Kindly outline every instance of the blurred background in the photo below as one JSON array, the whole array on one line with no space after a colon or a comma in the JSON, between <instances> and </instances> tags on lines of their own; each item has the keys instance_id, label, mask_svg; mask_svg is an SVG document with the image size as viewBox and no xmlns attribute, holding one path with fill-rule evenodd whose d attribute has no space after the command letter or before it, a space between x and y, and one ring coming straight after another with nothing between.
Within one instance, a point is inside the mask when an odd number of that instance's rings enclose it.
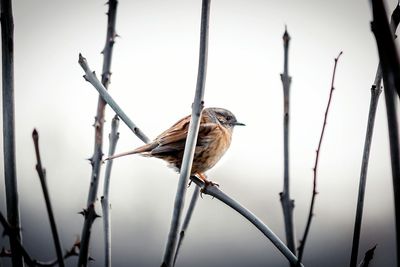
<instances>
[{"instance_id":1,"label":"blurred background","mask_svg":"<svg viewBox=\"0 0 400 267\"><path fill-rule=\"evenodd\" d=\"M298 240L303 234L312 191L312 169L330 87L334 58L343 51L337 70L336 87L320 156L315 214L304 256L305 266L346 266L349 262L361 162L370 98L370 90L378 62L375 40L370 30L371 13L368 1L356 0L321 1L311 0L304 1L218 0L211 3L209 50L205 105L228 108L247 126L235 129L232 146L221 162L208 173L210 179L219 183L221 188L256 214L284 240L283 216L279 197L283 184L283 93L280 74L283 70L283 33L286 24L290 35L289 73L292 77L290 121L290 163L291 195L295 200L294 218ZM36 162L31 135L34 126L39 130L43 165L47 169L48 185L64 248L69 248L81 233L83 217L77 214L86 204L91 168L87 159L93 154L94 132L93 125L98 96L94 88L82 78L83 72L77 61L80 52L86 57L92 69L100 75L106 31L106 6L103 1L78 1L23 0L14 2L15 38L15 85L17 170L24 245L33 256L42 260L55 259L48 220L37 174L34 168ZM119 36L114 47L110 93L130 117L149 137L153 138L191 111L197 75L201 1L170 0L122 1L118 5L116 30ZM161 160L132 156L119 159L114 162L111 185L113 266L160 266L169 229L178 175ZM198 203L176 266L288 266L286 260L261 233L236 213L217 200L205 195ZM372 266L395 266L394 212L384 97L380 96L370 160L361 238L360 255L378 243ZM90 266L103 266L103 238L102 223L100 218L94 224L90 253L95 260ZM117 153L143 145L121 121ZM113 111L107 107L104 150L108 152L108 137ZM0 168L0 211L5 212L3 164ZM386 3L390 13L398 2L391 0ZM8 260L0 259L0 266L11 266ZM8 247L6 238L0 238L0 245ZM68 266L76 265L76 259L68 259ZM187 201L191 196L193 186L187 192ZM101 215L100 202L95 207ZM103 195L100 181L99 196Z\"/></svg>"}]
</instances>

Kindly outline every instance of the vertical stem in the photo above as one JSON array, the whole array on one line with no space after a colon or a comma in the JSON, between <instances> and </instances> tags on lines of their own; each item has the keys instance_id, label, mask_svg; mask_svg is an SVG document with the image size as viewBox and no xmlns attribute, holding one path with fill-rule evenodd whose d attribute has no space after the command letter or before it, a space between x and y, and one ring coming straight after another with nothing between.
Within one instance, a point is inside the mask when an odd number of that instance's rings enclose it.
<instances>
[{"instance_id":1,"label":"vertical stem","mask_svg":"<svg viewBox=\"0 0 400 267\"><path fill-rule=\"evenodd\" d=\"M381 70L379 65L376 76L377 77L371 89L371 96L367 127L364 148L361 170L360 177L358 197L357 206L354 229L352 248L351 254L350 267L356 267L357 263L359 244L360 235L362 219L365 193L368 165L373 133L375 118L379 97L381 93L381 79L382 75Z\"/></svg>"},{"instance_id":2,"label":"vertical stem","mask_svg":"<svg viewBox=\"0 0 400 267\"><path fill-rule=\"evenodd\" d=\"M54 243L56 251L58 265L61 267L65 267L63 256L63 251L58 233L54 215L47 186L46 177L46 171L42 166L39 148L39 137L38 133L35 128L32 134L36 154L37 162L36 167L42 188L43 193L47 210Z\"/></svg>"},{"instance_id":3,"label":"vertical stem","mask_svg":"<svg viewBox=\"0 0 400 267\"><path fill-rule=\"evenodd\" d=\"M16 170L15 142L14 99L14 27L12 11L12 4L11 0L1 0L1 24L2 46L2 77L3 123L3 133L4 173L6 197L7 217L10 226L18 232L12 238L10 235L10 244L12 252L12 262L13 266L23 266L23 258L18 246L18 242L22 244L22 239L20 231L20 223L19 204L17 183Z\"/></svg>"},{"instance_id":4,"label":"vertical stem","mask_svg":"<svg viewBox=\"0 0 400 267\"><path fill-rule=\"evenodd\" d=\"M371 97L367 128L361 169L360 178L359 189L356 213L354 228L353 240L352 247L350 263L350 267L356 267L357 265L358 253L362 219L363 213L364 199L367 175L369 156L372 139L376 111L379 98L381 93L382 71L381 65L379 62L376 74L374 83L371 89ZM400 5L398 4L392 13L390 25L392 34L395 35L395 33L400 21Z\"/></svg>"},{"instance_id":5,"label":"vertical stem","mask_svg":"<svg viewBox=\"0 0 400 267\"><path fill-rule=\"evenodd\" d=\"M383 77L387 116L389 137L390 150L392 173L393 186L396 230L396 238L397 266L400 266L400 148L398 116L399 116L396 105L397 104L400 90L400 63L396 46L394 41L394 37L392 33L387 19L387 15L384 4L382 0L372 0L373 21L371 27L376 39L382 71Z\"/></svg>"},{"instance_id":6,"label":"vertical stem","mask_svg":"<svg viewBox=\"0 0 400 267\"><path fill-rule=\"evenodd\" d=\"M282 75L281 73L281 78L283 86L284 98L284 181L283 190L280 194L280 198L282 206L284 218L286 237L286 242L288 247L294 254L296 253L294 231L293 217L294 201L290 198L289 167L289 122L290 92L291 78L288 73L288 57L290 37L285 26L285 31L283 36L284 48L284 71Z\"/></svg>"},{"instance_id":7,"label":"vertical stem","mask_svg":"<svg viewBox=\"0 0 400 267\"><path fill-rule=\"evenodd\" d=\"M83 266L87 266L87 263L89 255L89 247L91 230L93 222L98 216L96 213L94 206L97 196L101 163L103 154L102 150L103 140L104 118L106 102L99 96L96 116L94 125L95 129L94 151L91 159L92 171L87 203L87 207L84 213L85 219L84 225L82 231L81 245L79 254L78 267ZM113 45L114 45L116 36L115 29L117 0L111 0L107 3L109 4L108 17L107 31L105 47L103 51L104 58L103 63L102 83L106 89L110 82L111 71L110 71Z\"/></svg>"},{"instance_id":8,"label":"vertical stem","mask_svg":"<svg viewBox=\"0 0 400 267\"><path fill-rule=\"evenodd\" d=\"M200 188L199 186L195 186L192 196L191 201L188 208L182 227L180 232L179 237L178 243L174 258L173 266L175 266L175 263L178 255L186 233L195 207L200 193Z\"/></svg>"},{"instance_id":9,"label":"vertical stem","mask_svg":"<svg viewBox=\"0 0 400 267\"><path fill-rule=\"evenodd\" d=\"M104 246L105 250L104 252L105 260L105 267L111 267L111 223L110 212L109 193L111 172L113 160L112 159L107 161L104 180L103 197L102 195L101 201L103 213L104 242ZM109 136L110 143L109 144L109 148L108 157L114 155L116 147L119 137L118 129L119 125L119 120L116 114L112 121L112 127L111 132Z\"/></svg>"},{"instance_id":10,"label":"vertical stem","mask_svg":"<svg viewBox=\"0 0 400 267\"><path fill-rule=\"evenodd\" d=\"M203 100L205 84L207 59L208 43L208 33L210 4L210 0L203 0L202 3L201 24L200 37L200 46L198 72L196 88L194 101L192 105L192 112L187 139L185 146L184 152L176 196L175 198L174 207L170 230L163 259L162 266L173 267L173 261L177 245L179 230L187 185L191 171L192 163L197 140L197 137L200 123L200 119L204 104Z\"/></svg>"}]
</instances>

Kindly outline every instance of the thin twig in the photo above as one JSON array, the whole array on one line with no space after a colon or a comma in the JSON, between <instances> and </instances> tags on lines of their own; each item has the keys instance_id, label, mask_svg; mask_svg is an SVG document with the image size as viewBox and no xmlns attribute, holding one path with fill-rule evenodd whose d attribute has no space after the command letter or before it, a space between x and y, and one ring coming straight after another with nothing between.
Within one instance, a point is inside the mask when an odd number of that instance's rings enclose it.
<instances>
[{"instance_id":1,"label":"thin twig","mask_svg":"<svg viewBox=\"0 0 400 267\"><path fill-rule=\"evenodd\" d=\"M275 234L270 228L266 225L255 215L243 206L240 203L233 199L222 191L216 186L206 186L202 180L195 176L191 176L190 179L202 189L202 193L214 197L224 203L230 207L235 210L244 217L250 222L265 235L284 256L288 259L291 264L299 264L299 266L303 266L303 264L299 262L297 258L281 240Z\"/></svg>"},{"instance_id":2,"label":"thin twig","mask_svg":"<svg viewBox=\"0 0 400 267\"><path fill-rule=\"evenodd\" d=\"M396 106L398 99L397 91L398 95L400 91L400 63L396 46L394 42L394 37L392 33L387 19L387 15L384 4L382 0L373 0L372 4L373 22L371 23L371 27L376 39L383 76L384 88L388 125L392 174L394 197L395 216L396 226L396 240L397 244L396 248L397 256L397 266L400 266L400 157L399 122L398 124L399 115Z\"/></svg>"},{"instance_id":3,"label":"thin twig","mask_svg":"<svg viewBox=\"0 0 400 267\"><path fill-rule=\"evenodd\" d=\"M13 235L17 240L10 239L10 244L12 252L12 262L13 266L23 266L23 259L21 254L18 250L18 242L22 242L22 237L20 231L19 198L18 193L16 169L15 140L14 83L14 27L12 11L12 0L1 0L0 8L2 44L2 81L3 131L4 174L6 199L7 215L8 222L12 225L13 228L17 229L17 233Z\"/></svg>"},{"instance_id":4,"label":"thin twig","mask_svg":"<svg viewBox=\"0 0 400 267\"><path fill-rule=\"evenodd\" d=\"M359 267L368 267L374 256L375 250L377 246L376 244L375 246L370 249L365 253L364 258L359 265Z\"/></svg>"},{"instance_id":5,"label":"thin twig","mask_svg":"<svg viewBox=\"0 0 400 267\"><path fill-rule=\"evenodd\" d=\"M106 89L100 82L96 76L95 72L91 70L86 59L79 53L79 63L85 72L84 79L93 85L93 86L104 100L118 115L121 119L137 137L141 140L146 143L150 143L150 140L133 122L120 107L111 96Z\"/></svg>"},{"instance_id":6,"label":"thin twig","mask_svg":"<svg viewBox=\"0 0 400 267\"><path fill-rule=\"evenodd\" d=\"M300 243L298 251L298 256L300 262L302 259L306 242L310 228L312 219L314 214L314 210L315 198L317 194L317 171L319 159L319 156L323 138L325 131L327 122L327 118L331 102L334 89L334 84L336 72L337 63L339 59L343 52L340 52L338 56L334 60L334 65L332 78L331 83L330 93L325 113L324 118L322 129L318 145L316 152L316 156L313 171L314 175L313 176L313 188L311 202L307 221L303 237Z\"/></svg>"},{"instance_id":7,"label":"thin twig","mask_svg":"<svg viewBox=\"0 0 400 267\"><path fill-rule=\"evenodd\" d=\"M290 97L290 93L291 77L288 73L288 57L290 37L285 26L285 31L283 36L284 50L284 71L281 77L283 87L284 97L284 177L283 190L280 194L280 198L282 206L284 218L286 237L286 243L289 249L296 255L295 239L294 234L293 212L294 206L294 200L290 198L289 167L289 117Z\"/></svg>"},{"instance_id":8,"label":"thin twig","mask_svg":"<svg viewBox=\"0 0 400 267\"><path fill-rule=\"evenodd\" d=\"M372 140L375 118L379 97L382 91L381 86L382 76L382 72L381 67L379 62L377 69L374 82L371 88L371 96L367 128L365 141L363 155L360 177L357 205L354 228L351 256L350 263L350 267L356 267L357 265L358 253L362 219L363 213L364 200L366 183L370 149ZM397 5L392 14L391 19L391 25L392 33L395 34L395 33L400 21L400 5Z\"/></svg>"},{"instance_id":9,"label":"thin twig","mask_svg":"<svg viewBox=\"0 0 400 267\"><path fill-rule=\"evenodd\" d=\"M91 228L94 221L97 216L94 206L97 196L98 187L99 183L100 169L102 162L102 158L103 154L102 150L103 140L104 118L106 102L99 96L96 116L94 125L95 131L95 135L94 150L93 155L90 160L92 167L92 171L86 210L84 225L82 231L81 245L80 250L78 264L79 267L86 266L89 256L89 248ZM107 89L110 82L111 71L110 71L112 55L112 49L115 42L116 35L115 30L117 0L110 0L108 3L109 7L108 14L107 32L105 46L103 53L104 58L103 62L102 85Z\"/></svg>"},{"instance_id":10,"label":"thin twig","mask_svg":"<svg viewBox=\"0 0 400 267\"><path fill-rule=\"evenodd\" d=\"M57 228L53 211L49 194L47 186L46 177L46 170L42 166L39 148L39 135L35 128L32 134L35 150L37 160L36 169L39 177L43 192L47 210L54 243L57 257L58 263L61 267L65 266L63 258L62 248Z\"/></svg>"},{"instance_id":11,"label":"thin twig","mask_svg":"<svg viewBox=\"0 0 400 267\"><path fill-rule=\"evenodd\" d=\"M183 241L189 225L191 218L197 202L200 192L200 188L197 186L195 186L190 203L180 232L176 252L175 252L173 265L174 267Z\"/></svg>"},{"instance_id":12,"label":"thin twig","mask_svg":"<svg viewBox=\"0 0 400 267\"><path fill-rule=\"evenodd\" d=\"M200 36L200 43L199 60L197 81L194 101L192 105L192 112L187 139L186 140L178 184L177 192L175 198L172 220L167 242L161 266L165 266L168 267L173 266L173 262L177 247L177 243L183 208L185 195L190 174L196 145L200 122L201 115L204 105L203 99L205 86L208 46L208 35L210 7L210 0L203 0L202 3Z\"/></svg>"},{"instance_id":13,"label":"thin twig","mask_svg":"<svg viewBox=\"0 0 400 267\"><path fill-rule=\"evenodd\" d=\"M107 161L105 172L104 180L103 195L101 199L103 214L104 241L104 245L105 267L111 267L111 227L110 210L109 195L111 171L113 162L112 159ZM109 136L109 147L108 156L111 157L115 152L116 147L119 137L118 129L119 125L119 120L117 115L115 115L112 121L112 127L111 132Z\"/></svg>"}]
</instances>

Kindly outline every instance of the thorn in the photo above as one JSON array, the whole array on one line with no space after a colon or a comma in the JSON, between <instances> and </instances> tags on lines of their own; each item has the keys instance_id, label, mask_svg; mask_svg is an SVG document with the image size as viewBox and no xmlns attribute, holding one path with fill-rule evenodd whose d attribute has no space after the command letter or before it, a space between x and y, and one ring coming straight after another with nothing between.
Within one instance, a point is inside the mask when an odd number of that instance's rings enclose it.
<instances>
[{"instance_id":1,"label":"thorn","mask_svg":"<svg viewBox=\"0 0 400 267\"><path fill-rule=\"evenodd\" d=\"M96 75L95 71L92 71L92 73L95 77Z\"/></svg>"},{"instance_id":2,"label":"thorn","mask_svg":"<svg viewBox=\"0 0 400 267\"><path fill-rule=\"evenodd\" d=\"M88 260L91 261L95 261L95 259L93 257L89 256Z\"/></svg>"},{"instance_id":3,"label":"thorn","mask_svg":"<svg viewBox=\"0 0 400 267\"><path fill-rule=\"evenodd\" d=\"M85 217L87 213L87 210L85 209L81 209L83 210L77 213L80 214Z\"/></svg>"},{"instance_id":4,"label":"thorn","mask_svg":"<svg viewBox=\"0 0 400 267\"><path fill-rule=\"evenodd\" d=\"M86 75L83 75L83 77L85 80L85 81L89 82L89 81Z\"/></svg>"}]
</instances>

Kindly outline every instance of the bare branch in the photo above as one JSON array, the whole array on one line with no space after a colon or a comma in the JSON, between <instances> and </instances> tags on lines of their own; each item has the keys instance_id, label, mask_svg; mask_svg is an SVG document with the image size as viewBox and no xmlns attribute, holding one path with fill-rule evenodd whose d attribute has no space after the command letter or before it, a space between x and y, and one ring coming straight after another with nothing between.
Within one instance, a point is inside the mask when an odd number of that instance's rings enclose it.
<instances>
[{"instance_id":1,"label":"bare branch","mask_svg":"<svg viewBox=\"0 0 400 267\"><path fill-rule=\"evenodd\" d=\"M303 266L303 264L299 262L297 258L279 238L279 237L275 235L271 229L266 225L255 215L236 201L222 191L216 186L206 186L202 180L195 176L191 176L190 179L201 188L203 193L214 197L230 207L236 211L244 217L250 222L265 235L284 256L288 259L291 264L299 264L299 266Z\"/></svg>"},{"instance_id":2,"label":"bare branch","mask_svg":"<svg viewBox=\"0 0 400 267\"><path fill-rule=\"evenodd\" d=\"M315 162L313 170L314 175L313 180L313 188L312 195L309 212L307 221L303 237L300 243L298 251L298 256L300 262L302 259L306 242L310 228L314 210L315 198L317 194L317 189L316 191L317 183L317 171L319 159L319 155L322 143L323 138L325 131L327 122L327 118L331 102L334 89L334 84L336 72L337 63L339 59L343 52L340 52L338 56L334 60L334 65L332 78L331 83L330 93L324 117L324 120L320 137L317 150L316 151L316 155Z\"/></svg>"},{"instance_id":3,"label":"bare branch","mask_svg":"<svg viewBox=\"0 0 400 267\"><path fill-rule=\"evenodd\" d=\"M288 58L290 37L285 26L285 31L283 36L284 52L284 71L282 75L281 73L281 78L283 86L284 98L284 177L283 190L280 194L280 198L282 206L284 218L286 237L286 243L289 249L295 254L296 252L294 231L293 214L294 204L294 200L290 198L289 165L289 117L290 97L290 93L291 77L288 73Z\"/></svg>"},{"instance_id":4,"label":"bare branch","mask_svg":"<svg viewBox=\"0 0 400 267\"><path fill-rule=\"evenodd\" d=\"M4 174L6 199L7 215L8 221L14 229L18 229L17 233L13 236L16 240L10 239L10 245L13 252L12 259L13 266L23 266L23 259L21 254L17 248L19 242L23 243L20 231L20 225L19 204L16 169L15 142L15 128L14 95L14 25L12 11L12 0L1 0L0 8L2 44L2 81L3 131Z\"/></svg>"},{"instance_id":5,"label":"bare branch","mask_svg":"<svg viewBox=\"0 0 400 267\"><path fill-rule=\"evenodd\" d=\"M111 267L111 225L110 212L109 193L111 172L113 161L112 159L107 161L107 165L106 165L104 181L103 194L101 201L103 213L103 225L104 231L105 265L107 267ZM119 125L119 120L117 115L115 115L112 121L112 127L111 132L109 136L109 147L108 156L111 157L115 152L116 147L119 137L118 129Z\"/></svg>"},{"instance_id":6,"label":"bare branch","mask_svg":"<svg viewBox=\"0 0 400 267\"><path fill-rule=\"evenodd\" d=\"M371 23L371 27L376 39L379 55L382 71L386 104L390 149L394 198L396 228L397 258L398 266L400 266L400 149L398 111L396 106L400 92L400 63L396 46L394 42L394 37L390 28L384 4L382 0L373 0L372 4L373 22ZM396 18L398 20L399 13Z\"/></svg>"},{"instance_id":7,"label":"bare branch","mask_svg":"<svg viewBox=\"0 0 400 267\"><path fill-rule=\"evenodd\" d=\"M96 116L94 125L95 129L94 144L94 151L91 159L92 169L91 179L87 203L87 213L82 231L82 235L80 251L79 255L78 266L86 266L89 258L89 246L91 229L94 219L98 217L95 211L94 204L96 200L99 182L100 170L103 154L102 150L103 140L104 116L106 103L101 96L99 96ZM104 58L103 63L102 85L107 89L110 82L111 69L112 50L114 43L115 35L116 10L117 4L117 0L110 0L109 4L108 17L107 31L105 47L103 53ZM85 61L81 56L78 62ZM89 80L88 76L91 75L86 74L86 78ZM84 70L88 72L88 67ZM92 75L97 79L93 72Z\"/></svg>"},{"instance_id":8,"label":"bare branch","mask_svg":"<svg viewBox=\"0 0 400 267\"><path fill-rule=\"evenodd\" d=\"M188 208L182 227L180 232L179 237L177 248L174 257L173 267L174 266L177 259L179 252L189 225L192 215L198 199L198 197L200 193L200 188L197 186L195 186L192 196L191 201Z\"/></svg>"},{"instance_id":9,"label":"bare branch","mask_svg":"<svg viewBox=\"0 0 400 267\"><path fill-rule=\"evenodd\" d=\"M187 139L185 146L179 178L177 191L174 204L174 208L172 220L162 264L161 266L173 267L173 262L176 252L179 229L181 222L181 216L183 209L185 196L187 185L191 171L194 154L199 128L201 115L204 105L203 99L205 86L208 46L208 32L210 8L210 0L203 0L202 3L201 22L200 37L200 44L199 61L197 81L194 101L192 105L192 112Z\"/></svg>"},{"instance_id":10,"label":"bare branch","mask_svg":"<svg viewBox=\"0 0 400 267\"><path fill-rule=\"evenodd\" d=\"M32 133L37 161L36 167L42 188L43 193L47 210L54 243L57 257L58 265L62 267L65 266L63 258L61 242L58 233L54 215L49 194L47 186L46 177L46 171L42 166L39 148L39 135L35 128Z\"/></svg>"},{"instance_id":11,"label":"bare branch","mask_svg":"<svg viewBox=\"0 0 400 267\"><path fill-rule=\"evenodd\" d=\"M368 167L369 157L372 140L375 118L379 97L382 91L381 87L382 75L382 70L379 62L377 69L374 83L371 88L371 96L367 128L365 141L363 155L360 177L357 205L354 228L352 247L350 265L350 267L357 267L357 262L360 236L364 202L365 191ZM392 14L391 19L391 23L392 34L394 35L399 24L400 20L400 5L397 5Z\"/></svg>"},{"instance_id":12,"label":"bare branch","mask_svg":"<svg viewBox=\"0 0 400 267\"><path fill-rule=\"evenodd\" d=\"M135 135L145 143L149 143L150 139L139 129L120 107L111 96L106 89L100 82L96 76L94 72L92 72L90 68L86 59L79 53L79 63L85 72L84 78L93 85L93 86L104 100L118 115L121 119L131 130Z\"/></svg>"}]
</instances>

